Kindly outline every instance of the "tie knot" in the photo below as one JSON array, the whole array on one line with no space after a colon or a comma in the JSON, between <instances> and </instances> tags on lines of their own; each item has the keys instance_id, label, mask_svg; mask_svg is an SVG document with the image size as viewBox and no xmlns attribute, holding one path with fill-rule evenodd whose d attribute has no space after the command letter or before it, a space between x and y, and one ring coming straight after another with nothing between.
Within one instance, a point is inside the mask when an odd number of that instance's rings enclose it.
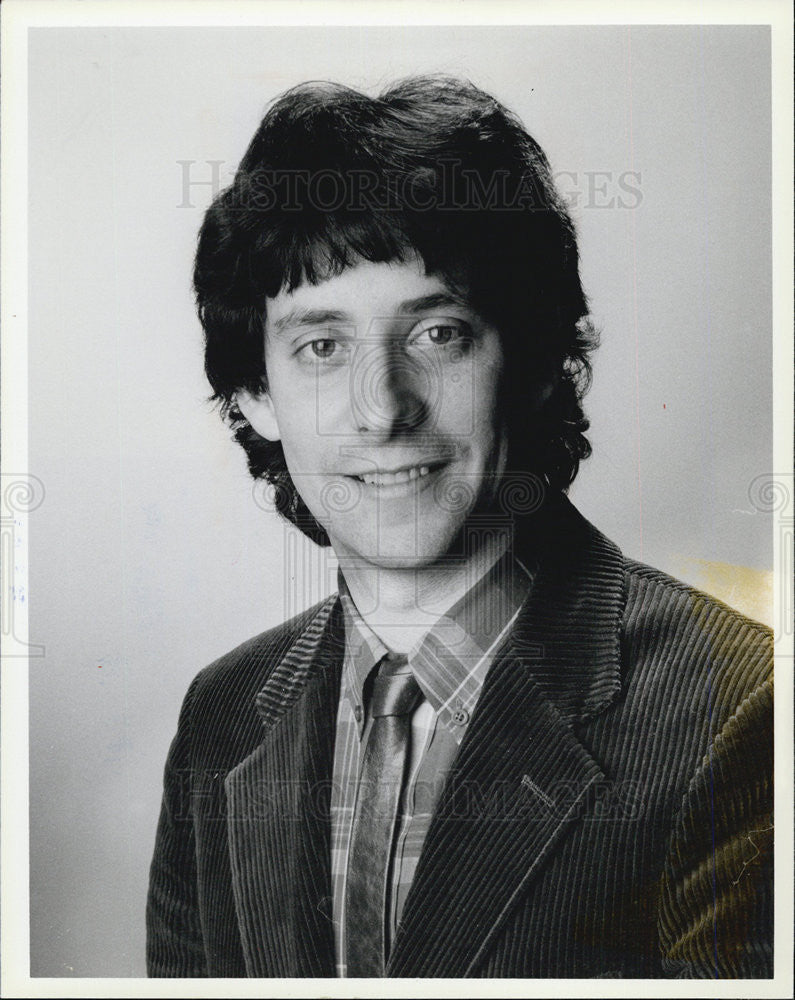
<instances>
[{"instance_id":1,"label":"tie knot","mask_svg":"<svg viewBox=\"0 0 795 1000\"><path fill-rule=\"evenodd\" d=\"M384 658L374 679L371 706L371 716L376 717L405 715L412 711L421 696L421 691L405 656Z\"/></svg>"}]
</instances>

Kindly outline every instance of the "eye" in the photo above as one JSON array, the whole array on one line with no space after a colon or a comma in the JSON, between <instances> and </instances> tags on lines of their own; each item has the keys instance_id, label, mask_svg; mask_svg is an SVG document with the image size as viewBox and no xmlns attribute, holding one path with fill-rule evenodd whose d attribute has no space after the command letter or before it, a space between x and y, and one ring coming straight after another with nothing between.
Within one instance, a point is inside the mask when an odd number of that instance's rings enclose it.
<instances>
[{"instance_id":1,"label":"eye","mask_svg":"<svg viewBox=\"0 0 795 1000\"><path fill-rule=\"evenodd\" d=\"M471 331L468 325L462 321L456 320L429 321L411 333L409 340L410 344L416 344L421 347L430 345L438 348L442 348L455 345L465 350L471 337Z\"/></svg>"},{"instance_id":2,"label":"eye","mask_svg":"<svg viewBox=\"0 0 795 1000\"><path fill-rule=\"evenodd\" d=\"M429 328L425 331L432 343L439 345L445 345L456 339L461 334L457 327L450 325L440 325Z\"/></svg>"},{"instance_id":3,"label":"eye","mask_svg":"<svg viewBox=\"0 0 795 1000\"><path fill-rule=\"evenodd\" d=\"M344 359L346 351L345 345L336 339L330 337L314 338L305 343L298 349L297 353L300 359L309 363L318 362L336 362Z\"/></svg>"},{"instance_id":4,"label":"eye","mask_svg":"<svg viewBox=\"0 0 795 1000\"><path fill-rule=\"evenodd\" d=\"M311 341L309 345L312 353L317 357L323 359L331 357L334 353L337 347L336 342L328 338L325 338Z\"/></svg>"}]
</instances>

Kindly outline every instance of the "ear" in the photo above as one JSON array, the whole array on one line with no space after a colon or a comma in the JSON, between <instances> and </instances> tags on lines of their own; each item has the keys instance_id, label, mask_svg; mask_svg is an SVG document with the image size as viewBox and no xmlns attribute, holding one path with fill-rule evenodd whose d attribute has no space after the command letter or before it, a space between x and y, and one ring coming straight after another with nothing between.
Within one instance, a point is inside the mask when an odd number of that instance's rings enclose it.
<instances>
[{"instance_id":1,"label":"ear","mask_svg":"<svg viewBox=\"0 0 795 1000\"><path fill-rule=\"evenodd\" d=\"M274 442L280 440L281 436L271 396L265 391L253 396L248 390L241 389L236 394L236 405L254 430L263 437Z\"/></svg>"}]
</instances>

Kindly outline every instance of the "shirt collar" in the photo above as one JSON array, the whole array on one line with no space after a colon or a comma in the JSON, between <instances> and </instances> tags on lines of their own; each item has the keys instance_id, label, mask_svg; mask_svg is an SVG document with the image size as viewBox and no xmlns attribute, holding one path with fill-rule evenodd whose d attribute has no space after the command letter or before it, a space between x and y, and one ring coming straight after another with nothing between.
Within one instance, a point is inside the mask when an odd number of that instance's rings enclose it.
<instances>
[{"instance_id":1,"label":"shirt collar","mask_svg":"<svg viewBox=\"0 0 795 1000\"><path fill-rule=\"evenodd\" d=\"M363 689L368 676L375 665L390 652L388 648L365 622L358 610L350 594L341 571L338 570L338 587L345 623L345 648L343 672L343 689L356 710L356 717L361 729L363 722Z\"/></svg>"},{"instance_id":2,"label":"shirt collar","mask_svg":"<svg viewBox=\"0 0 795 1000\"><path fill-rule=\"evenodd\" d=\"M532 571L508 549L470 588L450 609L435 622L408 653L408 662L425 696L436 712L441 722L461 735L478 698L488 668L507 635L531 587ZM344 692L352 703L361 731L364 717L363 692L366 679L374 666L389 652L388 648L363 620L347 588L342 573L338 571L338 585L345 622Z\"/></svg>"}]
</instances>

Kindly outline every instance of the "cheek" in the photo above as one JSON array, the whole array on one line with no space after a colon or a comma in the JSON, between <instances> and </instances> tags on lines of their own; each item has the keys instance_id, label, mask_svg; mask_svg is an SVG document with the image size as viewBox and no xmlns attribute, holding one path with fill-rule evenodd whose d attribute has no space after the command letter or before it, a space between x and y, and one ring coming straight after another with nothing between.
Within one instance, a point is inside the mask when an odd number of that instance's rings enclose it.
<instances>
[{"instance_id":1,"label":"cheek","mask_svg":"<svg viewBox=\"0 0 795 1000\"><path fill-rule=\"evenodd\" d=\"M350 407L350 376L345 368L318 376L305 375L299 380L294 379L284 385L280 401L280 410L291 437L303 436L309 439L325 439L338 435L347 426Z\"/></svg>"},{"instance_id":2,"label":"cheek","mask_svg":"<svg viewBox=\"0 0 795 1000\"><path fill-rule=\"evenodd\" d=\"M317 466L316 454L318 449L319 440L316 430L316 422L314 408L309 408L304 405L286 405L281 399L276 407L281 443L289 471L296 473L308 471Z\"/></svg>"},{"instance_id":3,"label":"cheek","mask_svg":"<svg viewBox=\"0 0 795 1000\"><path fill-rule=\"evenodd\" d=\"M305 426L292 421L282 436L282 445L288 470L295 473L312 474L321 471L323 464L322 459L323 455L322 440L318 438L311 425Z\"/></svg>"},{"instance_id":4,"label":"cheek","mask_svg":"<svg viewBox=\"0 0 795 1000\"><path fill-rule=\"evenodd\" d=\"M298 461L315 450L318 437L317 393L314 386L297 386L294 379L282 378L273 378L271 384L271 394L284 452L289 466L291 461Z\"/></svg>"},{"instance_id":5,"label":"cheek","mask_svg":"<svg viewBox=\"0 0 795 1000\"><path fill-rule=\"evenodd\" d=\"M461 434L480 436L496 424L501 381L500 366L491 359L482 359L477 356L452 368L446 379L440 412L446 425Z\"/></svg>"}]
</instances>

